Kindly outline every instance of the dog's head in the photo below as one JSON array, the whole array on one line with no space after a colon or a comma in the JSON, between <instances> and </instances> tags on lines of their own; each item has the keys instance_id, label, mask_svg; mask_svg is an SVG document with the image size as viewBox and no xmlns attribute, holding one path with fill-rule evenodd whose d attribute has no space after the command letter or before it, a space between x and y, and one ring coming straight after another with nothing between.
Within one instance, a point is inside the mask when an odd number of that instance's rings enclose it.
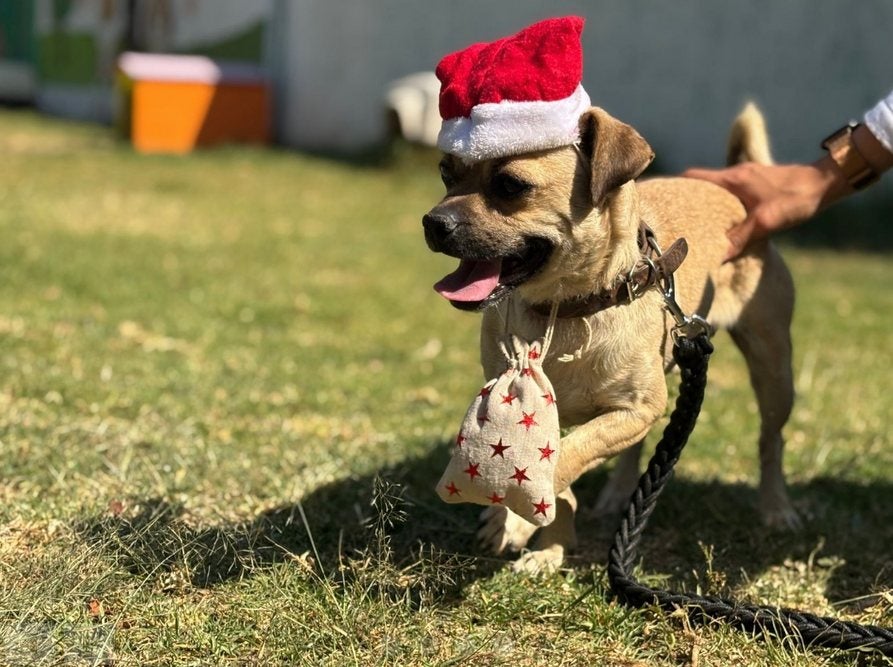
<instances>
[{"instance_id":1,"label":"dog's head","mask_svg":"<svg viewBox=\"0 0 893 667\"><path fill-rule=\"evenodd\" d=\"M612 229L604 221L612 197L622 185L638 177L654 157L650 146L633 128L617 120L599 108L589 109L580 119L580 145L467 164L455 156L446 154L439 165L447 196L422 218L428 247L461 260L458 269L438 282L434 288L455 306L465 310L479 310L495 304L516 288L535 302L554 298L559 282L581 272L581 258L605 257L610 251Z\"/></svg>"}]
</instances>

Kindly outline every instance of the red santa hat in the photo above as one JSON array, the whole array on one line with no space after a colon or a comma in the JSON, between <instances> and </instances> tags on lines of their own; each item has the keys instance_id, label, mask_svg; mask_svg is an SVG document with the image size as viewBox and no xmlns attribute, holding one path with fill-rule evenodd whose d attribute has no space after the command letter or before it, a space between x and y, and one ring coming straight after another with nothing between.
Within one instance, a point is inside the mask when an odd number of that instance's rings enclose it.
<instances>
[{"instance_id":1,"label":"red santa hat","mask_svg":"<svg viewBox=\"0 0 893 667\"><path fill-rule=\"evenodd\" d=\"M469 161L476 161L573 144L578 138L578 120L591 103L582 85L582 46L580 41L584 20L578 16L545 20L528 27L514 35L489 43L476 44L442 58L436 70L441 86L439 106L443 121L438 140L439 149Z\"/></svg>"}]
</instances>

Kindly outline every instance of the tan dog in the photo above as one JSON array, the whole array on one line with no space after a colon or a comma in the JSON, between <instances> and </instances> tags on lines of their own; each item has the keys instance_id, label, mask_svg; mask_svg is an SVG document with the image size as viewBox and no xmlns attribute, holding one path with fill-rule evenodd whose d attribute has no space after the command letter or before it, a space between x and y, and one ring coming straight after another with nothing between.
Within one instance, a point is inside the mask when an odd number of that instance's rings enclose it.
<instances>
[{"instance_id":1,"label":"tan dog","mask_svg":"<svg viewBox=\"0 0 893 667\"><path fill-rule=\"evenodd\" d=\"M544 335L549 304L580 299L610 287L641 261L637 232L641 220L653 229L661 248L684 236L691 250L676 275L677 298L685 312L702 314L713 327L728 329L746 359L760 410L760 509L767 524L793 526L798 522L787 496L782 468L782 429L793 404L790 328L793 300L792 279L775 248L762 242L732 262L721 263L728 246L725 231L744 217L743 207L733 195L705 181L665 177L634 183L653 158L652 149L634 129L594 107L580 118L580 145L467 164L448 154L440 164L447 195L422 220L429 248L461 259L460 267L435 287L458 308L483 311L481 357L486 379L498 375L505 363L497 344L507 331L531 341ZM555 387L562 427L577 427L562 439L555 479L558 502L555 522L541 530L534 547L515 562L516 569L534 571L558 567L575 540L574 515L577 504L570 486L581 474L624 451L598 501L599 510L618 510L636 484L641 441L668 408L665 373L671 365L670 319L656 289L629 303L610 307L587 317L559 318L544 369ZM537 529L498 504L483 511L479 539L493 552L522 550ZM769 160L768 142L760 113L751 106L736 120L729 152L736 159Z\"/></svg>"}]
</instances>

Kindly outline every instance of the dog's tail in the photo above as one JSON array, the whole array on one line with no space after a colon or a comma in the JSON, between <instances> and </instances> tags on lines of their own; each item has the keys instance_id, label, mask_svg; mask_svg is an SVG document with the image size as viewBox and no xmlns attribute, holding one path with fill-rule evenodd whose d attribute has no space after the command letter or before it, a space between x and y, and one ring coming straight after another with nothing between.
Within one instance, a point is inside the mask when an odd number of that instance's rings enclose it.
<instances>
[{"instance_id":1,"label":"dog's tail","mask_svg":"<svg viewBox=\"0 0 893 667\"><path fill-rule=\"evenodd\" d=\"M748 102L733 123L729 134L726 163L730 166L742 162L751 161L763 164L773 164L769 139L763 115L753 102Z\"/></svg>"}]
</instances>

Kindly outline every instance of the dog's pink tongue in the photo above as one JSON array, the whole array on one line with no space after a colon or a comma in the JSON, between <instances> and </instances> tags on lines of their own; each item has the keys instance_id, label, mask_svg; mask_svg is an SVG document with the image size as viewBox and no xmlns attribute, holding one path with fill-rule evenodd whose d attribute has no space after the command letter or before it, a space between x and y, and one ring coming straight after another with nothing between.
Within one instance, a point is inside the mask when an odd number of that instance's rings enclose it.
<instances>
[{"instance_id":1,"label":"dog's pink tongue","mask_svg":"<svg viewBox=\"0 0 893 667\"><path fill-rule=\"evenodd\" d=\"M456 271L446 276L434 285L434 289L441 295L449 300L462 302L481 301L491 294L498 284L501 267L501 260L485 261L476 261L462 259Z\"/></svg>"}]
</instances>

